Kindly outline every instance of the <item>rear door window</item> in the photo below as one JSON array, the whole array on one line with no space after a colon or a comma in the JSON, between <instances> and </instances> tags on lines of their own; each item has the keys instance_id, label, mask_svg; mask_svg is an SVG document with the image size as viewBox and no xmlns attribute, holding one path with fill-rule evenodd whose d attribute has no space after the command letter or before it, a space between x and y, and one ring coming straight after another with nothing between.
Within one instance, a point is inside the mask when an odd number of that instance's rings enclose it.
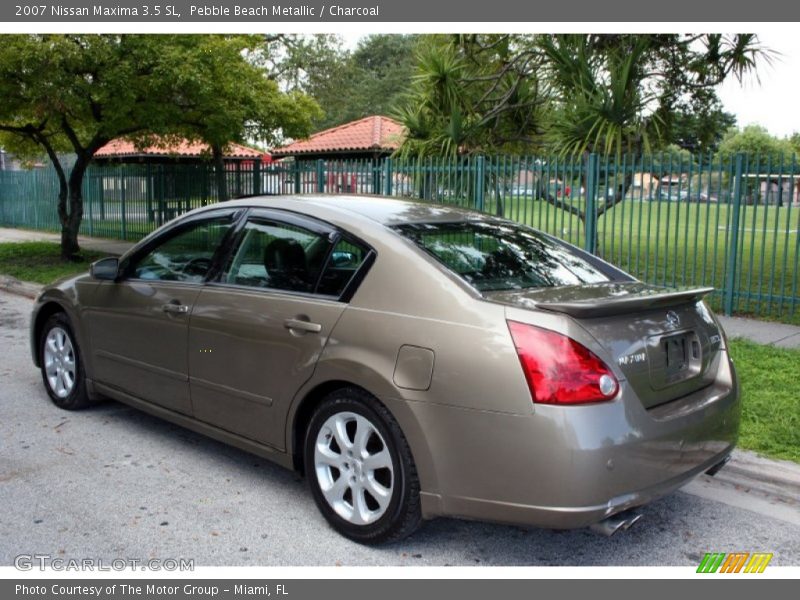
<instances>
[{"instance_id":1,"label":"rear door window","mask_svg":"<svg viewBox=\"0 0 800 600\"><path fill-rule=\"evenodd\" d=\"M577 253L533 230L516 224L497 221L466 221L462 222L399 225L395 228L451 271L460 276L479 291L494 291L575 285L611 281L611 275Z\"/></svg>"},{"instance_id":2,"label":"rear door window","mask_svg":"<svg viewBox=\"0 0 800 600\"><path fill-rule=\"evenodd\" d=\"M326 267L319 280L318 294L340 297L349 283L364 263L369 253L369 249L357 242L346 238L341 238L336 244L332 251Z\"/></svg>"}]
</instances>

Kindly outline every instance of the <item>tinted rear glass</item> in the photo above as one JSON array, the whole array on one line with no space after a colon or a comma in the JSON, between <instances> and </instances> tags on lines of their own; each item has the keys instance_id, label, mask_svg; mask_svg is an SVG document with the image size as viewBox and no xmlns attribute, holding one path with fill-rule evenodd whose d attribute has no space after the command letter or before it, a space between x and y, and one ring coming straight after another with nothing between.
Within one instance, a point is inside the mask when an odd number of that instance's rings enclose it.
<instances>
[{"instance_id":1,"label":"tinted rear glass","mask_svg":"<svg viewBox=\"0 0 800 600\"><path fill-rule=\"evenodd\" d=\"M395 229L412 240L420 247L480 291L491 291L575 285L609 281L611 277L568 248L532 230L512 223L472 221L466 222L399 225Z\"/></svg>"}]
</instances>

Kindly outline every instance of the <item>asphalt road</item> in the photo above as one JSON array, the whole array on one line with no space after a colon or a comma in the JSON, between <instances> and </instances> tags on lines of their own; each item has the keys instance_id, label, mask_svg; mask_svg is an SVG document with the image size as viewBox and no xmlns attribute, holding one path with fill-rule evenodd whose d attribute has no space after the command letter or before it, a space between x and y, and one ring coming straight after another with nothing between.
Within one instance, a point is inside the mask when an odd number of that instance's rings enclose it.
<instances>
[{"instance_id":1,"label":"asphalt road","mask_svg":"<svg viewBox=\"0 0 800 600\"><path fill-rule=\"evenodd\" d=\"M29 358L28 337L29 300L0 291L0 565L12 565L16 555L43 553L62 558L193 558L196 565L697 565L705 552L759 551L775 553L772 565L800 565L800 512L778 519L767 500L753 504L732 489L718 495L707 481L702 494L678 492L645 508L643 520L628 531L608 539L586 530L562 532L444 519L428 522L414 537L387 547L371 548L352 543L330 530L316 509L303 481L292 473L250 455L110 401L74 414L53 407Z\"/></svg>"}]
</instances>

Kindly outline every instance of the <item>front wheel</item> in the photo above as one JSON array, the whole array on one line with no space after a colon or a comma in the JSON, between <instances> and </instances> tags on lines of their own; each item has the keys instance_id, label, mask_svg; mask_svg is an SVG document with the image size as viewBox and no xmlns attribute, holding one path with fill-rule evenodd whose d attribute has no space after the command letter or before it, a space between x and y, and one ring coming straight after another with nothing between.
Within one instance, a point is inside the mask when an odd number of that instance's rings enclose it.
<instances>
[{"instance_id":1,"label":"front wheel","mask_svg":"<svg viewBox=\"0 0 800 600\"><path fill-rule=\"evenodd\" d=\"M370 395L357 388L336 390L324 399L313 415L307 430L304 452L305 470L315 502L329 523L341 534L360 543L375 544L398 540L411 534L420 524L419 482L410 449L398 424L386 408Z\"/></svg>"},{"instance_id":2,"label":"front wheel","mask_svg":"<svg viewBox=\"0 0 800 600\"><path fill-rule=\"evenodd\" d=\"M56 406L66 410L74 410L82 408L89 404L83 367L78 346L68 318L64 313L56 313L49 318L42 329L39 346L41 371L45 387L51 399Z\"/></svg>"}]
</instances>

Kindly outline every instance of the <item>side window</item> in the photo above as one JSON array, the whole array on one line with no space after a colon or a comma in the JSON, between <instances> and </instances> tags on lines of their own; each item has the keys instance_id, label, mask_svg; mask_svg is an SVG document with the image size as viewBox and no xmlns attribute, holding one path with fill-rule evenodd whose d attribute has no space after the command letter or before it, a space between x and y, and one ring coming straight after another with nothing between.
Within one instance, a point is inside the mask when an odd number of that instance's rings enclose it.
<instances>
[{"instance_id":1,"label":"side window","mask_svg":"<svg viewBox=\"0 0 800 600\"><path fill-rule=\"evenodd\" d=\"M329 261L322 275L317 292L324 295L340 296L368 255L369 250L360 244L343 238L336 245L333 250Z\"/></svg>"},{"instance_id":2,"label":"side window","mask_svg":"<svg viewBox=\"0 0 800 600\"><path fill-rule=\"evenodd\" d=\"M329 250L330 242L326 236L292 225L267 220L253 219L246 224L243 240L226 269L222 280L228 283L247 286L309 293L313 292L320 270Z\"/></svg>"},{"instance_id":3,"label":"side window","mask_svg":"<svg viewBox=\"0 0 800 600\"><path fill-rule=\"evenodd\" d=\"M173 235L136 261L131 268L132 278L151 280L193 282L202 282L210 268L214 254L232 225L233 221L231 216L224 216L195 223Z\"/></svg>"}]
</instances>

